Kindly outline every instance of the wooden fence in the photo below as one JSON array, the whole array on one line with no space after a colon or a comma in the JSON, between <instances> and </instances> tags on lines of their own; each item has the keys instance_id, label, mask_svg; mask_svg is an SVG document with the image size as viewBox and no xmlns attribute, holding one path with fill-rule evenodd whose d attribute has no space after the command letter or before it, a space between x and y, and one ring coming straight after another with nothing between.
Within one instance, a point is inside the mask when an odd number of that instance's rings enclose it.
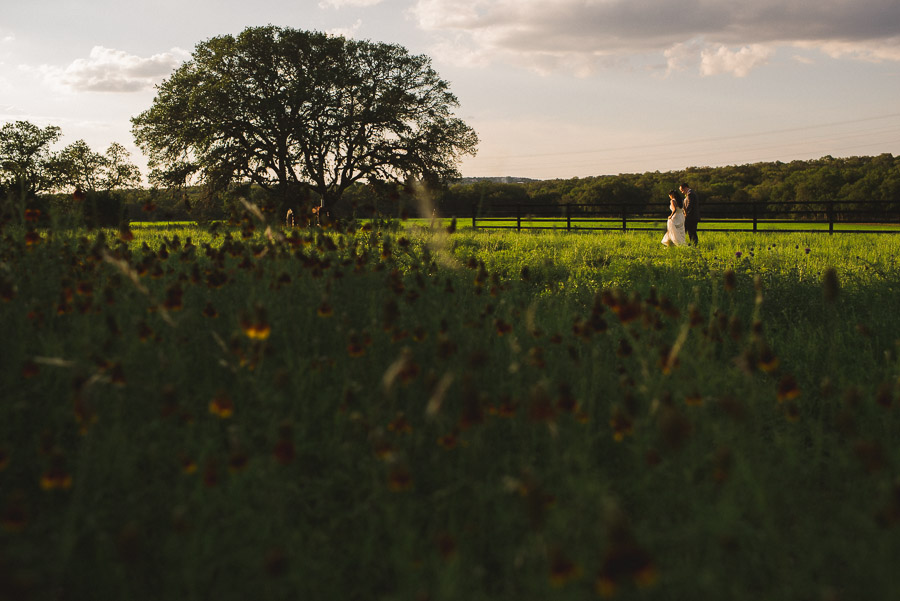
<instances>
[{"instance_id":1,"label":"wooden fence","mask_svg":"<svg viewBox=\"0 0 900 601\"><path fill-rule=\"evenodd\" d=\"M701 221L697 230L711 232L733 232L737 231L795 233L900 233L900 202L860 201L823 202L782 202L750 203L700 202ZM525 204L494 206L486 210L473 204L471 216L471 227L485 229L564 229L568 231L599 230L636 231L661 231L665 229L668 205L662 203L642 206L618 203L591 204Z\"/></svg>"}]
</instances>

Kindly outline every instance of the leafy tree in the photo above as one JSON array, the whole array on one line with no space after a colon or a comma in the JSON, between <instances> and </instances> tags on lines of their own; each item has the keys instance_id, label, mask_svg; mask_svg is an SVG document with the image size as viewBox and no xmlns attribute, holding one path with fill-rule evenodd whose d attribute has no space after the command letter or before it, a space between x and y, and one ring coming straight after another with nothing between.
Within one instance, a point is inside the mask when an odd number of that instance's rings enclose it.
<instances>
[{"instance_id":1,"label":"leafy tree","mask_svg":"<svg viewBox=\"0 0 900 601\"><path fill-rule=\"evenodd\" d=\"M75 187L85 191L93 191L99 188L100 172L104 164L104 157L92 151L84 140L79 140L67 146L53 159L53 168L58 174L61 184Z\"/></svg>"},{"instance_id":2,"label":"leafy tree","mask_svg":"<svg viewBox=\"0 0 900 601\"><path fill-rule=\"evenodd\" d=\"M125 147L114 141L106 150L104 158L104 166L102 182L103 188L107 190L112 190L139 186L141 181L140 169L131 162L131 155Z\"/></svg>"},{"instance_id":3,"label":"leafy tree","mask_svg":"<svg viewBox=\"0 0 900 601\"><path fill-rule=\"evenodd\" d=\"M53 160L54 167L58 174L59 184L76 187L86 192L93 191L106 191L139 185L141 178L139 169L130 162L130 155L123 145L113 142L104 155L93 151L84 140L79 140L64 148Z\"/></svg>"},{"instance_id":4,"label":"leafy tree","mask_svg":"<svg viewBox=\"0 0 900 601\"><path fill-rule=\"evenodd\" d=\"M52 189L55 183L50 165L51 157L50 146L60 138L60 128L56 126L39 127L27 121L17 121L4 124L0 131L0 181L7 192L0 199L3 204L0 213L7 218L12 218L20 222L23 218L26 200Z\"/></svg>"},{"instance_id":5,"label":"leafy tree","mask_svg":"<svg viewBox=\"0 0 900 601\"><path fill-rule=\"evenodd\" d=\"M459 176L456 165L463 154L474 154L478 136L450 110L459 104L446 83L437 76L427 56L410 54L399 45L352 40L320 33L268 26L245 29L241 34L215 37L197 45L192 57L159 86L152 107L131 120L136 141L149 158L155 181L173 184L195 176L218 187L249 181L275 193L288 205L308 188L320 197L322 206L329 210L355 181L404 181L410 178L438 181Z\"/></svg>"}]
</instances>

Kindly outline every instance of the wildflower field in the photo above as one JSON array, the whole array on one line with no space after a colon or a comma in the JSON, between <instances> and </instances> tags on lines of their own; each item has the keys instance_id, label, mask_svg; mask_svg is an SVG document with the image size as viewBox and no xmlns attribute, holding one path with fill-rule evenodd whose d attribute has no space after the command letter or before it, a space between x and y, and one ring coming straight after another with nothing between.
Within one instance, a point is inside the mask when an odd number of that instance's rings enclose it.
<instances>
[{"instance_id":1,"label":"wildflower field","mask_svg":"<svg viewBox=\"0 0 900 601\"><path fill-rule=\"evenodd\" d=\"M249 218L242 225L133 227L122 231L5 230L0 246L0 599L322 599L347 600L698 599L807 600L900 598L900 405L900 236L707 233L698 248L663 248L660 233L489 233L455 229L452 224L376 224L282 230Z\"/></svg>"}]
</instances>

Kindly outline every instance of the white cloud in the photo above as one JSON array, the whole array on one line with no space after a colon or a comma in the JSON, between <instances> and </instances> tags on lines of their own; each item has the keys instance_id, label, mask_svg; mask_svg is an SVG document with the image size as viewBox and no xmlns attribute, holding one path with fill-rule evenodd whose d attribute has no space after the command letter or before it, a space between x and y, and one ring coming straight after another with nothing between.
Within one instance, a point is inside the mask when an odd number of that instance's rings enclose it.
<instances>
[{"instance_id":1,"label":"white cloud","mask_svg":"<svg viewBox=\"0 0 900 601\"><path fill-rule=\"evenodd\" d=\"M875 60L900 60L900 37L896 34L900 16L900 2L888 0L752 0L558 0L417 0L408 13L421 29L435 34L437 45L452 40L467 63L494 60L524 63L538 70L563 69L586 72L601 62L662 55L670 71L696 67L702 74L732 73L741 76L766 63L776 47L810 43L833 56Z\"/></svg>"},{"instance_id":2,"label":"white cloud","mask_svg":"<svg viewBox=\"0 0 900 601\"><path fill-rule=\"evenodd\" d=\"M336 9L340 9L344 7L369 7L374 6L382 2L384 0L322 0L319 4L319 8L326 9L331 8Z\"/></svg>"},{"instance_id":3,"label":"white cloud","mask_svg":"<svg viewBox=\"0 0 900 601\"><path fill-rule=\"evenodd\" d=\"M80 92L137 92L151 87L169 75L178 65L189 57L189 53L177 48L145 58L129 54L123 51L95 45L87 59L77 59L65 68L44 65L39 68L46 81L53 85Z\"/></svg>"},{"instance_id":4,"label":"white cloud","mask_svg":"<svg viewBox=\"0 0 900 601\"><path fill-rule=\"evenodd\" d=\"M454 36L452 35L433 43L430 54L438 60L467 68L481 68L486 67L491 63L490 58L487 54L470 44L464 39L462 33Z\"/></svg>"},{"instance_id":5,"label":"white cloud","mask_svg":"<svg viewBox=\"0 0 900 601\"><path fill-rule=\"evenodd\" d=\"M818 49L833 58L842 58L847 57L874 62L887 61L900 61L900 35L890 38L864 43L853 41L842 41L838 40L806 42L797 43L797 47Z\"/></svg>"},{"instance_id":6,"label":"white cloud","mask_svg":"<svg viewBox=\"0 0 900 601\"><path fill-rule=\"evenodd\" d=\"M730 73L737 77L745 77L753 68L767 63L774 52L771 48L763 45L756 44L747 46L735 51L731 50L725 46L720 46L714 50L708 48L701 51L701 61L700 70L701 74L706 76Z\"/></svg>"},{"instance_id":7,"label":"white cloud","mask_svg":"<svg viewBox=\"0 0 900 601\"><path fill-rule=\"evenodd\" d=\"M667 63L667 75L677 71L684 71L690 66L694 65L700 58L702 50L700 41L695 40L687 42L678 43L666 49L663 53Z\"/></svg>"},{"instance_id":8,"label":"white cloud","mask_svg":"<svg viewBox=\"0 0 900 601\"><path fill-rule=\"evenodd\" d=\"M337 36L342 36L349 39L351 38L355 38L362 24L362 20L358 18L352 26L343 28L334 28L330 29L327 33Z\"/></svg>"}]
</instances>

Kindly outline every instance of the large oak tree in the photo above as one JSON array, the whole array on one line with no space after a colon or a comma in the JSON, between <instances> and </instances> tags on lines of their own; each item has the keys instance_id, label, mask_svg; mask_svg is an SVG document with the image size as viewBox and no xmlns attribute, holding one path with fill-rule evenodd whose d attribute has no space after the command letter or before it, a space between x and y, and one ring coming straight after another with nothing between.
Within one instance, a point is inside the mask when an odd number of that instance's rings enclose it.
<instances>
[{"instance_id":1,"label":"large oak tree","mask_svg":"<svg viewBox=\"0 0 900 601\"><path fill-rule=\"evenodd\" d=\"M306 185L317 194L328 210L355 181L443 180L458 177L457 163L464 154L474 154L478 140L474 131L451 112L459 102L432 68L428 56L412 55L400 45L346 39L321 33L269 26L248 28L237 36L223 35L201 42L187 61L159 86L151 108L131 120L136 141L148 157L156 179L178 184L195 175L208 183L251 182L274 192L286 202Z\"/></svg>"}]
</instances>

